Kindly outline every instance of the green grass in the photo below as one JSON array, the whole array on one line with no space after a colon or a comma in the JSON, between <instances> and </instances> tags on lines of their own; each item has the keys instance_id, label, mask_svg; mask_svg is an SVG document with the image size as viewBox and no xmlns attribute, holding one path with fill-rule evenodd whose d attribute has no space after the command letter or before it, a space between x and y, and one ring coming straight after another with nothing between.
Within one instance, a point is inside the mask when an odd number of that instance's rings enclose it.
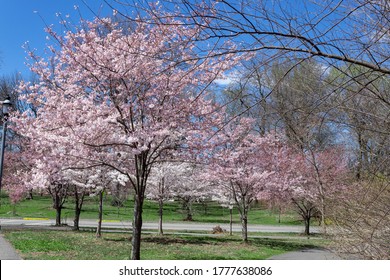
<instances>
[{"instance_id":1,"label":"green grass","mask_svg":"<svg viewBox=\"0 0 390 280\"><path fill-rule=\"evenodd\" d=\"M251 238L248 244L244 244L238 236L217 235L213 236L176 236L168 235L164 236L150 235L143 235L141 257L145 260L235 260L257 260L266 259L274 255L309 247L313 248L324 245L324 241L304 238L294 239L285 239ZM129 258L131 247L128 233L104 233L103 238L97 239L93 233L56 230L23 230L7 231L2 232L18 251L23 259L38 260L121 260Z\"/></svg>"},{"instance_id":2,"label":"green grass","mask_svg":"<svg viewBox=\"0 0 390 280\"><path fill-rule=\"evenodd\" d=\"M35 195L33 200L24 200L15 205L11 205L7 197L4 194L1 199L0 217L7 218L21 217L38 218L46 218L55 219L55 211L52 207L52 202L51 197ZM218 224L225 223L229 223L230 217L228 209L222 207L214 202L207 203L207 208L203 205L199 203L194 203L194 213L193 217L195 222L205 222ZM103 219L110 220L115 220L128 221L132 220L133 210L133 201L129 200L125 202L123 207L119 207L111 206L111 196L106 196L104 204L104 212ZM249 213L249 224L268 224L266 225L278 224L277 215L268 209L264 209L261 205L255 205ZM182 209L180 203L176 202L167 202L164 206L164 221L181 221L185 218L185 214ZM96 197L87 197L81 214L81 219L97 219L98 215L98 203ZM143 221L158 221L158 204L152 201L145 201L143 213ZM62 220L66 223L72 223L74 214L72 198L69 198L62 212ZM293 211L282 215L280 224L285 225L302 225L298 217ZM233 212L234 222L239 223L239 214L235 208Z\"/></svg>"}]
</instances>

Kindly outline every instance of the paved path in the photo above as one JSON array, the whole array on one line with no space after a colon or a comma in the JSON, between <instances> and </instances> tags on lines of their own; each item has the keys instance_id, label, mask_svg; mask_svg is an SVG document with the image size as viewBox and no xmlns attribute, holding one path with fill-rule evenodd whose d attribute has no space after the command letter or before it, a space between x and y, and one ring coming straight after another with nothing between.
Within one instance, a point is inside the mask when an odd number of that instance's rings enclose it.
<instances>
[{"instance_id":1,"label":"paved path","mask_svg":"<svg viewBox=\"0 0 390 280\"><path fill-rule=\"evenodd\" d=\"M4 238L2 234L0 234L0 260L21 260L21 258L19 255L9 242Z\"/></svg>"},{"instance_id":2,"label":"paved path","mask_svg":"<svg viewBox=\"0 0 390 280\"><path fill-rule=\"evenodd\" d=\"M185 222L179 222L175 223L170 222L162 224L165 230L172 230L183 231L187 230L204 231L211 231L218 223L207 223ZM248 232L262 232L285 233L291 232L296 233L302 233L305 227L301 226L270 225L248 225ZM29 227L40 226L51 226L55 224L55 220L35 220L13 219L0 219L0 224L5 228L8 226L25 226ZM109 221L103 221L103 228L112 228L131 229L131 222L127 221ZM97 224L97 220L89 219L80 219L80 227L87 227L96 228ZM158 226L158 222L143 222L143 230L157 230ZM241 232L241 224L233 224L233 232ZM310 230L314 233L318 233L320 231L319 227L312 226ZM229 230L229 224L218 224L224 229ZM73 221L69 221L70 225L72 225Z\"/></svg>"},{"instance_id":3,"label":"paved path","mask_svg":"<svg viewBox=\"0 0 390 280\"><path fill-rule=\"evenodd\" d=\"M340 257L328 250L322 249L303 249L299 251L290 252L279 255L274 256L268 259L271 260L341 260L342 258Z\"/></svg>"}]
</instances>

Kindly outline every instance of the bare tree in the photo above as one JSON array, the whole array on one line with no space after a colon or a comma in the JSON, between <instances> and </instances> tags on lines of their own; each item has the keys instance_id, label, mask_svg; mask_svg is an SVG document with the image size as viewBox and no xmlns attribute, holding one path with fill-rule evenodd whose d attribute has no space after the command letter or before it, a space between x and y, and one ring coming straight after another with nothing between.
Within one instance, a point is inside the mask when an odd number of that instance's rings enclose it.
<instances>
[{"instance_id":1,"label":"bare tree","mask_svg":"<svg viewBox=\"0 0 390 280\"><path fill-rule=\"evenodd\" d=\"M357 258L374 259L390 259L390 253L390 186L388 180L381 178L376 178L362 182L362 181L355 185L346 199L340 202L334 210L338 212L335 218L337 225L337 235L334 235L339 252L356 255Z\"/></svg>"},{"instance_id":2,"label":"bare tree","mask_svg":"<svg viewBox=\"0 0 390 280\"><path fill-rule=\"evenodd\" d=\"M350 148L354 151L355 176L357 180L364 180L369 175L374 175L380 173L388 176L389 172L389 149L388 144L390 140L390 124L389 120L390 100L390 78L370 72L366 68L353 66L352 65L342 71L334 70L329 77L328 81L336 94L337 92L334 106L337 107L338 116L335 116L334 121L344 124L345 128L349 133L356 144Z\"/></svg>"}]
</instances>

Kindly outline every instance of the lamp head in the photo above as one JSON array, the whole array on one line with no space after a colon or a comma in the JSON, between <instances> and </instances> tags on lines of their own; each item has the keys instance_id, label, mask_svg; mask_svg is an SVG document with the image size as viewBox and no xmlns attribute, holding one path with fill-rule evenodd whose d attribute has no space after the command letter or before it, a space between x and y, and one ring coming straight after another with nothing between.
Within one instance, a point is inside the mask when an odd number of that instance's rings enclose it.
<instances>
[{"instance_id":1,"label":"lamp head","mask_svg":"<svg viewBox=\"0 0 390 280\"><path fill-rule=\"evenodd\" d=\"M3 116L8 116L10 109L12 106L12 104L10 100L8 99L10 98L5 98L7 99L2 102L2 108Z\"/></svg>"}]
</instances>

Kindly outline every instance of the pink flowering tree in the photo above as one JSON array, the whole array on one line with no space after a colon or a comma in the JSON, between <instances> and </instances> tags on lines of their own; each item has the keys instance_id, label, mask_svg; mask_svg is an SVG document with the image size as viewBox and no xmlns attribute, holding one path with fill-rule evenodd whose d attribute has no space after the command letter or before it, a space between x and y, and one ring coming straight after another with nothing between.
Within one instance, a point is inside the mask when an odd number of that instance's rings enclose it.
<instances>
[{"instance_id":1,"label":"pink flowering tree","mask_svg":"<svg viewBox=\"0 0 390 280\"><path fill-rule=\"evenodd\" d=\"M263 136L250 133L252 120L243 118L236 124L226 128L225 135L225 140L221 137L222 143L212 156L206 176L218 189L218 195L221 200L232 199L239 212L242 225L242 238L246 243L248 240L247 228L248 222L248 213L250 208L250 204L257 198L261 198L268 188L272 187L276 181L286 170L277 168L277 160L282 161L289 161L291 158L285 157L277 158L276 151L281 150L284 144L277 134L270 134Z\"/></svg>"},{"instance_id":2,"label":"pink flowering tree","mask_svg":"<svg viewBox=\"0 0 390 280\"><path fill-rule=\"evenodd\" d=\"M184 221L193 221L193 213L194 215L193 206L193 202L201 202L210 200L214 191L205 180L203 180L201 175L204 171L201 165L192 163L184 162L179 165L179 172L177 173L175 182L172 184L171 189L172 196L177 200L181 202L184 213Z\"/></svg>"},{"instance_id":3,"label":"pink flowering tree","mask_svg":"<svg viewBox=\"0 0 390 280\"><path fill-rule=\"evenodd\" d=\"M304 234L310 235L310 222L313 217L325 217L325 207L332 201L342 198L346 193L347 189L346 180L348 173L347 159L343 150L341 147L331 147L325 150L316 152L296 153L293 157L279 154L279 158L287 156L293 160L287 161L282 161L278 160L278 168L288 172L281 173L282 175L275 179L271 187L267 188L267 191L263 193L263 198L269 200L276 200L280 202L290 203L293 205L304 222L305 226ZM325 228L324 218L322 223Z\"/></svg>"},{"instance_id":4,"label":"pink flowering tree","mask_svg":"<svg viewBox=\"0 0 390 280\"><path fill-rule=\"evenodd\" d=\"M135 194L132 246L131 259L139 259L142 223L142 211L147 184L153 165L157 163L161 155L169 151L175 156L182 147L190 151L195 144L203 144L205 135L221 121L222 116L217 115L213 101L207 97L206 87L235 61L230 57L222 57L215 59L199 60L195 58L195 46L191 41L197 34L198 30L174 23L149 25L143 21L133 25L131 31L105 18L101 18L91 22L84 22L83 27L74 31L68 31L65 36L60 36L49 30L50 35L58 42L60 46L50 48L53 57L48 61L30 53L34 61L31 68L41 80L35 85L22 85L20 90L28 92L24 100L33 104L38 109L35 117L31 118L28 112L18 115L13 120L25 134L38 139L42 147L56 143L60 149L52 148L53 157L64 162L70 167L89 168L104 165L126 176ZM22 126L27 121L30 125Z\"/></svg>"},{"instance_id":5,"label":"pink flowering tree","mask_svg":"<svg viewBox=\"0 0 390 280\"><path fill-rule=\"evenodd\" d=\"M73 145L57 139L62 139L63 135L59 134L56 138L46 138L45 134L40 131L40 126L35 117L29 117L25 118L20 118L11 123L11 127L21 135L22 147L9 154L13 157L12 166L20 166L17 162L23 161L23 168L18 167L18 172L9 175L10 180L18 182L18 187L15 187L16 190L38 190L48 193L52 197L53 203L53 207L56 211L56 226L61 226L61 213L68 196L73 195L75 203L75 208L74 229L78 231L79 225L79 218L85 194L88 192L88 170L80 168L77 162L61 155L68 153L73 149L77 149L77 145ZM11 197L15 196L11 190ZM19 175L22 171L23 177ZM29 114L27 111L22 114Z\"/></svg>"},{"instance_id":6,"label":"pink flowering tree","mask_svg":"<svg viewBox=\"0 0 390 280\"><path fill-rule=\"evenodd\" d=\"M172 185L176 183L178 178L181 173L180 165L173 163L168 162L164 162L155 165L152 169L148 183L149 187L147 189L146 194L147 198L158 202L159 206L159 214L158 231L160 235L163 235L163 212L164 202L168 200L173 198L172 189Z\"/></svg>"},{"instance_id":7,"label":"pink flowering tree","mask_svg":"<svg viewBox=\"0 0 390 280\"><path fill-rule=\"evenodd\" d=\"M200 168L193 164L182 162L164 162L154 166L151 173L149 182L150 186L147 191L147 197L158 202L159 204L159 234L163 234L162 226L163 212L163 208L164 202L170 199L176 199L182 202L186 215L186 220L192 220L193 213L192 208L193 201L199 201L206 197L209 197L210 191L205 184L202 184L199 173L196 171Z\"/></svg>"},{"instance_id":8,"label":"pink flowering tree","mask_svg":"<svg viewBox=\"0 0 390 280\"><path fill-rule=\"evenodd\" d=\"M334 201L341 199L348 193L348 187L347 183L349 171L348 164L348 159L342 146L335 146L319 151L310 151L305 156L305 165L302 169L303 176L306 180L304 186L301 186L303 191L307 193L307 201L311 201L315 205L321 219L320 221L325 233L326 231L326 223L325 219L328 215L327 206Z\"/></svg>"},{"instance_id":9,"label":"pink flowering tree","mask_svg":"<svg viewBox=\"0 0 390 280\"><path fill-rule=\"evenodd\" d=\"M31 193L32 189L23 182L31 181L31 175L32 163L30 160L30 154L26 148L26 140L19 137L14 137L9 145L12 147L12 150L6 152L4 156L5 158L4 162L9 163L4 165L3 176L3 185L9 196L10 202L14 205Z\"/></svg>"},{"instance_id":10,"label":"pink flowering tree","mask_svg":"<svg viewBox=\"0 0 390 280\"><path fill-rule=\"evenodd\" d=\"M267 187L260 193L258 198L266 202L279 208L279 223L280 221L280 215L283 208L292 207L292 193L298 185L302 185L303 182L306 182L302 174L301 166L303 166L304 158L301 154L297 153L296 149L282 141L273 146L271 159L272 163L272 167L276 175L267 183Z\"/></svg>"},{"instance_id":11,"label":"pink flowering tree","mask_svg":"<svg viewBox=\"0 0 390 280\"><path fill-rule=\"evenodd\" d=\"M85 172L85 170L77 170L67 169L62 172L63 176L63 180L67 182L68 192L68 196L73 196L74 206L74 211L73 230L78 231L79 229L79 222L83 204L86 196L90 191L88 184L88 173Z\"/></svg>"},{"instance_id":12,"label":"pink flowering tree","mask_svg":"<svg viewBox=\"0 0 390 280\"><path fill-rule=\"evenodd\" d=\"M71 190L71 186L68 180L62 171L60 166L51 166L49 169L46 161L42 161L36 160L35 165L31 171L31 180L24 183L29 187L34 190L43 190L50 194L52 198L53 203L53 207L56 211L56 221L55 226L62 226L61 216L62 210L68 196Z\"/></svg>"},{"instance_id":13,"label":"pink flowering tree","mask_svg":"<svg viewBox=\"0 0 390 280\"><path fill-rule=\"evenodd\" d=\"M103 201L104 193L110 193L112 189L116 189L120 186L124 187L128 182L128 177L115 170L111 169L106 166L101 166L91 169L93 170L88 170L88 185L90 188L90 196L98 196L99 201L98 212L98 222L96 232L96 237L99 238L102 236L102 231L103 209Z\"/></svg>"}]
</instances>

